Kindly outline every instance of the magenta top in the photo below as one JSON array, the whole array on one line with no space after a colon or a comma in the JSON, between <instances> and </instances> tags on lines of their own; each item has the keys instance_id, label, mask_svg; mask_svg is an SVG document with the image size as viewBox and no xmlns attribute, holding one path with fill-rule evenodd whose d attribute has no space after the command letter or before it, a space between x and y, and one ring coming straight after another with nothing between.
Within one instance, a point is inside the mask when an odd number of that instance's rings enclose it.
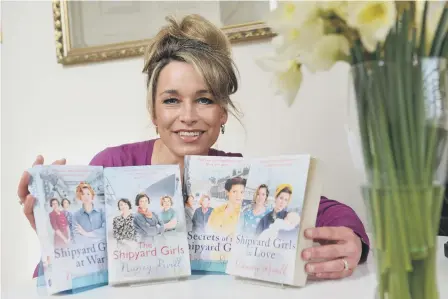
<instances>
[{"instance_id":1,"label":"magenta top","mask_svg":"<svg viewBox=\"0 0 448 299\"><path fill-rule=\"evenodd\" d=\"M337 227L338 226L344 226L353 230L362 240L362 253L360 263L365 262L369 253L370 243L363 224L352 208L346 205L322 196L321 198L317 216L316 227L329 226ZM119 146L109 147L94 156L89 165L108 167L137 166L146 165L150 165L155 139L145 141L120 145ZM210 149L208 155L211 156L225 156L242 157L242 154L225 152L214 149Z\"/></svg>"}]
</instances>

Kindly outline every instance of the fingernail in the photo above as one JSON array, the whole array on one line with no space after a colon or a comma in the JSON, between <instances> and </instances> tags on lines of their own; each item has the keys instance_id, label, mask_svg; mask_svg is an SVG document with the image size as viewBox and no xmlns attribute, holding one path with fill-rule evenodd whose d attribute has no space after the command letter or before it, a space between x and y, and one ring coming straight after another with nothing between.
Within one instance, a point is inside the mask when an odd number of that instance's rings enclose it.
<instances>
[{"instance_id":1,"label":"fingernail","mask_svg":"<svg viewBox=\"0 0 448 299\"><path fill-rule=\"evenodd\" d=\"M314 272L314 266L312 265L307 265L307 268L308 272Z\"/></svg>"},{"instance_id":2,"label":"fingernail","mask_svg":"<svg viewBox=\"0 0 448 299\"><path fill-rule=\"evenodd\" d=\"M312 254L308 251L305 251L303 254L304 259L306 260L310 259L311 255Z\"/></svg>"},{"instance_id":3,"label":"fingernail","mask_svg":"<svg viewBox=\"0 0 448 299\"><path fill-rule=\"evenodd\" d=\"M306 230L305 231L305 236L310 237L312 237L313 233L312 229L308 229Z\"/></svg>"}]
</instances>

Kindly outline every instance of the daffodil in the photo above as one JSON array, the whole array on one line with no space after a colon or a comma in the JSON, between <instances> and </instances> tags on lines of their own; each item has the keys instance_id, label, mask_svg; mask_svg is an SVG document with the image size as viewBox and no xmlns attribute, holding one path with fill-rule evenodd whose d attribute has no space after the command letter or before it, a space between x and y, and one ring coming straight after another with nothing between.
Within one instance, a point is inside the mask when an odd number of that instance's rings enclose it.
<instances>
[{"instance_id":1,"label":"daffodil","mask_svg":"<svg viewBox=\"0 0 448 299\"><path fill-rule=\"evenodd\" d=\"M331 12L333 13L343 20L346 21L348 17L348 1L319 1L318 4L321 10L325 13Z\"/></svg>"},{"instance_id":2,"label":"daffodil","mask_svg":"<svg viewBox=\"0 0 448 299\"><path fill-rule=\"evenodd\" d=\"M330 34L322 37L315 45L312 51L302 53L299 58L300 62L308 68L311 72L324 71L331 69L334 64L338 61L348 61L350 53L350 47L349 42L345 36L338 34Z\"/></svg>"},{"instance_id":3,"label":"daffodil","mask_svg":"<svg viewBox=\"0 0 448 299\"><path fill-rule=\"evenodd\" d=\"M278 8L271 13L267 20L267 24L281 37L273 41L274 46L278 54L293 59L302 51L313 47L314 45L324 33L324 23L319 14L320 10L314 1L304 2L295 2L280 2Z\"/></svg>"},{"instance_id":4,"label":"daffodil","mask_svg":"<svg viewBox=\"0 0 448 299\"><path fill-rule=\"evenodd\" d=\"M368 52L374 52L378 44L384 42L390 30L395 23L397 13L394 1L364 1L362 2L348 2L348 15L347 22L350 27L358 30L362 43Z\"/></svg>"},{"instance_id":5,"label":"daffodil","mask_svg":"<svg viewBox=\"0 0 448 299\"><path fill-rule=\"evenodd\" d=\"M291 106L295 99L299 90L302 81L302 77L301 66L297 60L283 59L278 56L271 56L269 57L263 57L257 60L256 61L260 68L265 71L269 72L273 72L275 77L274 82L276 86L276 95L282 95L284 99L288 106Z\"/></svg>"}]
</instances>

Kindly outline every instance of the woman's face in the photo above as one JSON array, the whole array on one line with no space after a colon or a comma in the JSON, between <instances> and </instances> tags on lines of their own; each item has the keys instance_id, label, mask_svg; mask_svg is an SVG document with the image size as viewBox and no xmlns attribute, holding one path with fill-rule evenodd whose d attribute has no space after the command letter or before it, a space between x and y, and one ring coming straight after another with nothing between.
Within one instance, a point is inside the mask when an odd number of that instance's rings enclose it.
<instances>
[{"instance_id":1,"label":"woman's face","mask_svg":"<svg viewBox=\"0 0 448 299\"><path fill-rule=\"evenodd\" d=\"M119 208L121 212L128 212L129 210L129 206L126 202L122 201L120 201L119 204Z\"/></svg>"},{"instance_id":2,"label":"woman's face","mask_svg":"<svg viewBox=\"0 0 448 299\"><path fill-rule=\"evenodd\" d=\"M163 208L165 209L169 209L171 206L171 201L170 199L165 197L164 199L163 197L162 204Z\"/></svg>"},{"instance_id":3,"label":"woman's face","mask_svg":"<svg viewBox=\"0 0 448 299\"><path fill-rule=\"evenodd\" d=\"M236 205L241 205L244 195L245 186L239 184L237 185L233 185L230 190L231 191L227 192L229 202L230 202Z\"/></svg>"},{"instance_id":4,"label":"woman's face","mask_svg":"<svg viewBox=\"0 0 448 299\"><path fill-rule=\"evenodd\" d=\"M59 209L59 205L58 201L54 200L53 200L51 204L51 205L53 209L53 210L57 210Z\"/></svg>"},{"instance_id":5,"label":"woman's face","mask_svg":"<svg viewBox=\"0 0 448 299\"><path fill-rule=\"evenodd\" d=\"M256 204L263 205L265 204L267 197L267 192L266 188L260 188L257 193L256 202Z\"/></svg>"},{"instance_id":6,"label":"woman's face","mask_svg":"<svg viewBox=\"0 0 448 299\"><path fill-rule=\"evenodd\" d=\"M291 195L289 193L285 192L281 192L277 197L275 200L275 208L277 211L281 211L285 209L287 206Z\"/></svg>"},{"instance_id":7,"label":"woman's face","mask_svg":"<svg viewBox=\"0 0 448 299\"><path fill-rule=\"evenodd\" d=\"M149 200L147 197L143 197L139 199L139 207L143 208L141 209L146 209L148 208Z\"/></svg>"},{"instance_id":8,"label":"woman's face","mask_svg":"<svg viewBox=\"0 0 448 299\"><path fill-rule=\"evenodd\" d=\"M207 154L212 145L216 142L220 132L220 128L227 120L227 114L223 108L218 105L202 77L195 69L192 65L184 62L173 61L163 68L159 76L156 88L155 95L154 109L155 115L153 122L158 128L158 132L163 143L175 156L182 157L186 155L194 155Z\"/></svg>"},{"instance_id":9,"label":"woman's face","mask_svg":"<svg viewBox=\"0 0 448 299\"><path fill-rule=\"evenodd\" d=\"M93 199L93 197L89 189L87 188L83 188L81 192L82 192L81 196L81 200L83 203L84 204L88 204L92 203Z\"/></svg>"},{"instance_id":10,"label":"woman's face","mask_svg":"<svg viewBox=\"0 0 448 299\"><path fill-rule=\"evenodd\" d=\"M209 207L210 203L210 201L208 197L207 197L203 198L201 205L203 209L204 208L205 209Z\"/></svg>"},{"instance_id":11,"label":"woman's face","mask_svg":"<svg viewBox=\"0 0 448 299\"><path fill-rule=\"evenodd\" d=\"M69 209L69 205L70 205L68 201L66 200L64 200L62 204L63 208L65 209Z\"/></svg>"}]
</instances>

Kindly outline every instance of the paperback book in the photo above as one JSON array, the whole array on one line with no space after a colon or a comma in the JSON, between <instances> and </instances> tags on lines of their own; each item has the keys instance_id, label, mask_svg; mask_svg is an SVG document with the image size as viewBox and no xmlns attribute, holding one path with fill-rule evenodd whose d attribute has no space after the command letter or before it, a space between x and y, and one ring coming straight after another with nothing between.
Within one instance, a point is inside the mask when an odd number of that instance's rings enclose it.
<instances>
[{"instance_id":1,"label":"paperback book","mask_svg":"<svg viewBox=\"0 0 448 299\"><path fill-rule=\"evenodd\" d=\"M29 170L30 176L29 191L36 198L34 209L37 235L41 246L41 263L43 270L40 274L39 291L50 295L67 291L74 291L107 284L108 275L107 270L107 251L104 201L103 168L99 166L92 166L38 165Z\"/></svg>"},{"instance_id":2,"label":"paperback book","mask_svg":"<svg viewBox=\"0 0 448 299\"><path fill-rule=\"evenodd\" d=\"M251 160L250 171L245 190L246 194L241 210L236 233L233 239L231 255L225 273L240 277L288 285L301 286L306 283L307 275L304 268L305 264L301 257L302 250L313 245L313 241L304 238L304 229L314 227L321 195L317 161L308 155L285 155Z\"/></svg>"},{"instance_id":3,"label":"paperback book","mask_svg":"<svg viewBox=\"0 0 448 299\"><path fill-rule=\"evenodd\" d=\"M179 165L152 165L150 166L137 166L105 168L104 173L105 184L106 214L108 249L109 284L113 285L128 284L140 284L152 281L175 279L191 275L191 271L181 184Z\"/></svg>"},{"instance_id":4,"label":"paperback book","mask_svg":"<svg viewBox=\"0 0 448 299\"><path fill-rule=\"evenodd\" d=\"M225 273L228 257L231 251L233 237L235 233L243 199L246 180L249 173L249 167L243 158L237 157L203 156L186 156L184 179L186 193L184 194L185 200L185 210L187 222L188 238L192 270Z\"/></svg>"}]
</instances>

